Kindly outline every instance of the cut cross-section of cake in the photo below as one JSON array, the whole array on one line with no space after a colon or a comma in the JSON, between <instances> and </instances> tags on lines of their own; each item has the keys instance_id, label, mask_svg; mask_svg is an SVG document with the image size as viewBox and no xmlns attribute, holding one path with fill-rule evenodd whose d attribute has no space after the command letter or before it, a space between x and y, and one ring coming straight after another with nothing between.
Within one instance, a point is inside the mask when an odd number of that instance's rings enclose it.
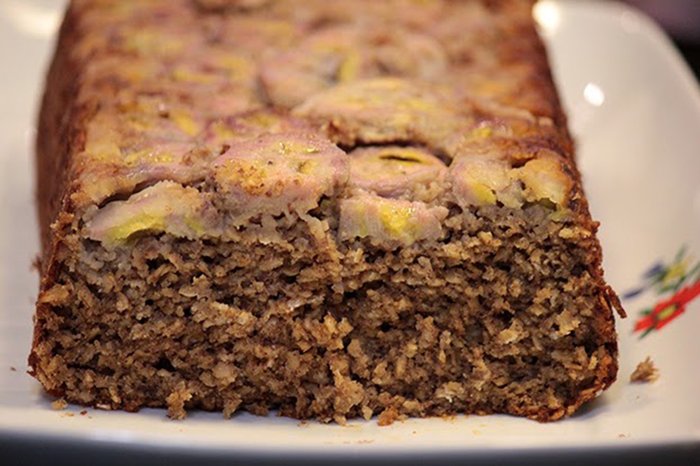
<instances>
[{"instance_id":1,"label":"cut cross-section of cake","mask_svg":"<svg viewBox=\"0 0 700 466\"><path fill-rule=\"evenodd\" d=\"M175 0L171 1L73 0L67 10L48 77L39 124L37 149L38 203L42 244L34 339L29 361L32 372L50 394L74 403L134 411L144 407L167 407L170 417L183 418L189 409L220 410L228 417L238 410L340 422L353 417L378 417L382 425L405 416L506 413L548 422L569 415L616 380L617 348L613 311L623 312L613 291L604 283L596 223L590 217L565 120L527 1L373 0Z\"/></svg>"}]
</instances>

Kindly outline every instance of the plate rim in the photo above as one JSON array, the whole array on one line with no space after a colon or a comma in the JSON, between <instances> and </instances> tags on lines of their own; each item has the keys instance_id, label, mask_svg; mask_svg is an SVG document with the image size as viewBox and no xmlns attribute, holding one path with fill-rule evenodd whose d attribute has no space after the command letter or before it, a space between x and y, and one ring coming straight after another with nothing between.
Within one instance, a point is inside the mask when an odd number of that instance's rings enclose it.
<instances>
[{"instance_id":1,"label":"plate rim","mask_svg":"<svg viewBox=\"0 0 700 466\"><path fill-rule=\"evenodd\" d=\"M301 450L280 448L263 451L258 448L245 449L237 445L220 445L201 448L191 444L176 445L150 438L146 441L126 443L111 439L96 440L85 436L44 431L34 433L20 430L13 430L9 422L5 423L0 420L0 451L4 451L7 445L26 441L47 445L54 444L57 449L62 444L82 445L88 448L115 447L137 451L153 452L166 451L170 452L185 451L212 458L234 454L242 458L248 456L264 459L299 456L290 460L338 458L334 455L352 452L361 462L374 457L381 459L413 456L417 454L427 454L433 457L445 456L463 458L478 458L485 454L492 460L500 454L506 458L510 455L545 451L559 458L568 455L575 456L594 447L600 450L619 452L631 450L639 451L646 450L700 451L700 429L689 433L688 438L655 442L635 443L632 438L620 443L602 442L587 446L577 445L551 448L541 445L531 446L520 446L511 449L495 446L486 448L469 445L465 448L443 448L439 451L424 448L399 450L399 446L383 444L382 448L363 449L357 446L331 445L328 452L317 448ZM636 8L617 2L562 0L545 0L539 3L553 3L574 11L583 10L600 15L630 14L638 21L641 33L651 39L659 48L671 65L669 69L682 84L683 90L694 102L695 109L700 113L700 88L689 67L669 38L654 21ZM0 405L0 415L5 410Z\"/></svg>"}]
</instances>

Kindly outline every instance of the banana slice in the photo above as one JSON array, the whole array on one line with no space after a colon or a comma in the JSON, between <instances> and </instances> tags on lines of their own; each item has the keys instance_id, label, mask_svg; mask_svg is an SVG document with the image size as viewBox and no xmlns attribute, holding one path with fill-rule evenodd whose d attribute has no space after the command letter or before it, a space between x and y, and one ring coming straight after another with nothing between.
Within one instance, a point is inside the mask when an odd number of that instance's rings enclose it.
<instances>
[{"instance_id":1,"label":"banana slice","mask_svg":"<svg viewBox=\"0 0 700 466\"><path fill-rule=\"evenodd\" d=\"M350 176L349 185L387 197L400 197L417 191L435 181L440 182L447 172L447 168L442 161L428 152L418 148L394 146L377 147L357 149L350 153Z\"/></svg>"},{"instance_id":2,"label":"banana slice","mask_svg":"<svg viewBox=\"0 0 700 466\"><path fill-rule=\"evenodd\" d=\"M336 86L314 95L294 109L293 113L309 119L323 128L334 142L344 145L408 142L423 144L436 151L443 151L451 136L466 125L469 120L456 109L451 102L448 95L444 95L434 89L408 80L396 78L377 78L356 81Z\"/></svg>"},{"instance_id":3,"label":"banana slice","mask_svg":"<svg viewBox=\"0 0 700 466\"><path fill-rule=\"evenodd\" d=\"M264 213L273 215L290 211L305 213L317 206L321 195L331 195L338 185L346 183L348 174L347 155L326 139L315 134L300 132L288 132L263 135L255 139L232 144L227 151L213 162L213 177L218 188L229 195L230 207L236 215L235 224L243 222L253 215Z\"/></svg>"},{"instance_id":4,"label":"banana slice","mask_svg":"<svg viewBox=\"0 0 700 466\"><path fill-rule=\"evenodd\" d=\"M299 41L302 29L290 21L253 14L233 14L219 16L220 20L210 24L210 39L220 44L226 49L233 50L252 58L257 62L261 56L287 48Z\"/></svg>"},{"instance_id":5,"label":"banana slice","mask_svg":"<svg viewBox=\"0 0 700 466\"><path fill-rule=\"evenodd\" d=\"M522 196L517 188L513 193L511 187L513 183L511 176L509 164L499 157L491 154L477 154L479 155L460 156L455 159L449 169L449 177L453 188L453 192L459 205L463 207L493 205L498 201L509 207L520 207L522 203Z\"/></svg>"},{"instance_id":6,"label":"banana slice","mask_svg":"<svg viewBox=\"0 0 700 466\"><path fill-rule=\"evenodd\" d=\"M517 178L521 181L524 187L523 196L528 202L536 202L542 200L550 201L559 208L565 206L569 199L573 188L572 177L565 173L563 158L552 151L542 151L537 157L527 162L521 167L515 170Z\"/></svg>"},{"instance_id":7,"label":"banana slice","mask_svg":"<svg viewBox=\"0 0 700 466\"><path fill-rule=\"evenodd\" d=\"M338 235L341 240L352 240L358 238L369 238L372 243L379 244L393 243L408 246L420 240L436 240L442 237L443 233L441 222L448 216L448 210L443 207L429 207L426 203L395 199L389 199L364 193L359 195L340 201L340 215Z\"/></svg>"},{"instance_id":8,"label":"banana slice","mask_svg":"<svg viewBox=\"0 0 700 466\"><path fill-rule=\"evenodd\" d=\"M170 181L163 181L134 194L124 201L114 201L96 211L94 215L86 224L87 237L115 247L126 242L134 235L143 232L165 232L175 236L193 239L206 235L215 236L220 233L216 220L216 212L207 202L204 195L195 189Z\"/></svg>"},{"instance_id":9,"label":"banana slice","mask_svg":"<svg viewBox=\"0 0 700 466\"><path fill-rule=\"evenodd\" d=\"M457 202L463 207L492 205L498 202L507 207L520 208L526 201L531 203L545 201L557 210L564 209L570 197L573 186L571 179L565 172L565 161L560 155L548 150L541 150L531 154L510 154L506 156L494 153L464 154L457 156L449 169L449 178ZM517 162L519 166L512 166Z\"/></svg>"},{"instance_id":10,"label":"banana slice","mask_svg":"<svg viewBox=\"0 0 700 466\"><path fill-rule=\"evenodd\" d=\"M306 122L300 119L292 118L285 114L267 109L261 109L209 121L203 133L203 141L205 145L213 150L222 151L233 143L254 139L266 134L271 134L295 132L313 132L312 127Z\"/></svg>"},{"instance_id":11,"label":"banana slice","mask_svg":"<svg viewBox=\"0 0 700 466\"><path fill-rule=\"evenodd\" d=\"M430 80L443 75L447 65L447 59L441 45L431 37L399 28L392 30L390 34L384 28L370 28L354 25L329 27L311 35L293 50L272 56L263 62L261 69L261 81L269 99L276 105L289 108L300 104L314 94L337 84L363 78L382 76L399 76Z\"/></svg>"},{"instance_id":12,"label":"banana slice","mask_svg":"<svg viewBox=\"0 0 700 466\"><path fill-rule=\"evenodd\" d=\"M114 194L133 192L138 185L155 183L166 179L186 183L203 178L208 162L215 156L184 131L173 117L163 118L150 110L141 111L137 108L133 110L124 109L124 113L102 112L96 115L86 127L84 150L76 155L77 182L80 186L70 198L76 205L99 204ZM182 113L184 121L195 125L202 120L197 116L191 117L186 113ZM155 103L149 102L137 104L155 108Z\"/></svg>"}]
</instances>

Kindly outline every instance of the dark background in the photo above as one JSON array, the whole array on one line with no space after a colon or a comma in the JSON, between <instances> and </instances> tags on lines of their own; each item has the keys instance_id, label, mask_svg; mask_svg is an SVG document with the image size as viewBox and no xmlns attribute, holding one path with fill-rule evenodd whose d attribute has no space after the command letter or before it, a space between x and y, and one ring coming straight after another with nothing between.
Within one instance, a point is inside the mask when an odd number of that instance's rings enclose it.
<instances>
[{"instance_id":1,"label":"dark background","mask_svg":"<svg viewBox=\"0 0 700 466\"><path fill-rule=\"evenodd\" d=\"M696 78L700 79L700 0L621 0L641 10L658 22L665 31L669 34L695 74Z\"/></svg>"},{"instance_id":2,"label":"dark background","mask_svg":"<svg viewBox=\"0 0 700 466\"><path fill-rule=\"evenodd\" d=\"M683 55L686 59L693 70L697 79L700 80L700 44L696 42L691 42L680 40L675 40L676 44ZM700 30L700 23L698 27Z\"/></svg>"}]
</instances>

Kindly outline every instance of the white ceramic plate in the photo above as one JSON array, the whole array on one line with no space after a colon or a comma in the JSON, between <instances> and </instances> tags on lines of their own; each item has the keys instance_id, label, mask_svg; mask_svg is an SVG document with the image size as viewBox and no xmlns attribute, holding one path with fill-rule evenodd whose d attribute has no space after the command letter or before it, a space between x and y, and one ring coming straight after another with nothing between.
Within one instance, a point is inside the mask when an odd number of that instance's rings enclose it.
<instances>
[{"instance_id":1,"label":"white ceramic plate","mask_svg":"<svg viewBox=\"0 0 700 466\"><path fill-rule=\"evenodd\" d=\"M6 0L0 4L0 62L3 66L0 94L0 410L0 447L12 452L12 445L25 445L24 453L48 444L72 449L121 450L168 452L219 459L292 457L309 460L332 457L338 460L377 458L411 460L443 455L462 460L552 458L547 452L556 450L556 456L583 457L592 452L622 454L664 447L666 452L700 453L700 298L688 302L676 320L641 339L631 332L641 310L671 296L674 290L659 292L658 287L689 271L700 256L700 96L696 82L663 33L645 17L616 3L540 2L536 12L578 143L580 164L594 217L600 220L607 279L621 293L644 284L642 274L654 263L670 264L683 244L687 253L674 268L657 268L655 278L666 278L624 303L630 316L618 325L621 349L619 381L611 389L572 418L548 425L506 416L411 420L380 428L373 422L352 422L348 426L304 424L285 418L238 415L227 421L218 414L195 412L184 422L169 421L162 410L145 410L137 414L101 411L72 406L63 411L54 411L37 383L25 373L37 276L29 267L38 250L33 204L32 140L34 119L44 72L62 2ZM652 384L629 384L629 374L643 358L650 355L660 370L661 378ZM691 276L682 285L691 285Z\"/></svg>"}]
</instances>

